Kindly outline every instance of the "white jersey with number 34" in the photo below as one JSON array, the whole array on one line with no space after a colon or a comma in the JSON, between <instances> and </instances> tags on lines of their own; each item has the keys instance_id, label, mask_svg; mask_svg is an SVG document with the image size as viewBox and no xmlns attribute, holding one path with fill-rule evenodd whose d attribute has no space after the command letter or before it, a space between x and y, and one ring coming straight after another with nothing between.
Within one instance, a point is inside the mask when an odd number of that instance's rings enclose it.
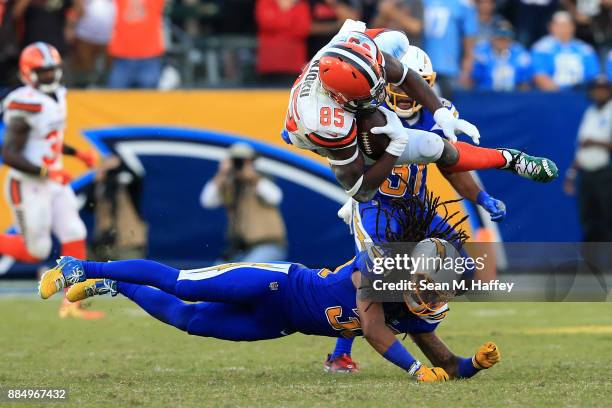
<instances>
[{"instance_id":1,"label":"white jersey with number 34","mask_svg":"<svg viewBox=\"0 0 612 408\"><path fill-rule=\"evenodd\" d=\"M30 127L27 141L24 148L23 154L26 159L36 166L44 166L54 170L62 168L62 158L63 136L66 120L66 89L62 87L55 94L55 98L29 86L23 86L10 93L3 102L4 120L6 125L14 117L22 117Z\"/></svg>"}]
</instances>

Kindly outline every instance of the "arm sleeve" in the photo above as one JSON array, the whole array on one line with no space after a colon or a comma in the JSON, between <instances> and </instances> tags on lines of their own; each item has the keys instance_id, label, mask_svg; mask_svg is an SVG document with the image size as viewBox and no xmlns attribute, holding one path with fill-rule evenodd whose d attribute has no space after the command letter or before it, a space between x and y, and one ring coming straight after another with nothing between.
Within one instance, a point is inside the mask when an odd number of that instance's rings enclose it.
<instances>
[{"instance_id":1,"label":"arm sleeve","mask_svg":"<svg viewBox=\"0 0 612 408\"><path fill-rule=\"evenodd\" d=\"M542 52L534 49L531 56L532 58L532 66L534 74L542 74L550 76L554 75L551 56L547 53Z\"/></svg>"},{"instance_id":2,"label":"arm sleeve","mask_svg":"<svg viewBox=\"0 0 612 408\"><path fill-rule=\"evenodd\" d=\"M588 52L584 55L585 75L585 80L588 82L594 79L599 73L600 67L598 59L596 54L594 50L589 47Z\"/></svg>"},{"instance_id":3,"label":"arm sleeve","mask_svg":"<svg viewBox=\"0 0 612 408\"><path fill-rule=\"evenodd\" d=\"M222 202L221 195L219 189L214 181L210 180L205 185L200 196L200 202L203 207L209 209L213 209L221 206Z\"/></svg>"},{"instance_id":4,"label":"arm sleeve","mask_svg":"<svg viewBox=\"0 0 612 408\"><path fill-rule=\"evenodd\" d=\"M481 89L485 88L486 76L486 56L483 50L482 50L477 46L474 52L474 62L472 72L472 78L477 88Z\"/></svg>"},{"instance_id":5,"label":"arm sleeve","mask_svg":"<svg viewBox=\"0 0 612 408\"><path fill-rule=\"evenodd\" d=\"M274 206L279 206L283 198L283 194L281 189L273 182L266 178L261 178L258 183L256 187L257 193L261 199L269 205Z\"/></svg>"},{"instance_id":6,"label":"arm sleeve","mask_svg":"<svg viewBox=\"0 0 612 408\"><path fill-rule=\"evenodd\" d=\"M530 55L525 50L521 50L517 58L515 66L516 72L516 85L518 85L531 82L532 76L532 64Z\"/></svg>"},{"instance_id":7,"label":"arm sleeve","mask_svg":"<svg viewBox=\"0 0 612 408\"><path fill-rule=\"evenodd\" d=\"M476 35L478 30L478 19L476 9L473 5L468 3L464 3L463 6L462 32L464 37L472 37Z\"/></svg>"},{"instance_id":8,"label":"arm sleeve","mask_svg":"<svg viewBox=\"0 0 612 408\"><path fill-rule=\"evenodd\" d=\"M42 104L32 101L25 101L17 99L11 99L5 101L4 106L4 110L3 121L6 125L14 117L19 117L24 118L27 123L31 125L31 123L33 116L42 111Z\"/></svg>"}]
</instances>

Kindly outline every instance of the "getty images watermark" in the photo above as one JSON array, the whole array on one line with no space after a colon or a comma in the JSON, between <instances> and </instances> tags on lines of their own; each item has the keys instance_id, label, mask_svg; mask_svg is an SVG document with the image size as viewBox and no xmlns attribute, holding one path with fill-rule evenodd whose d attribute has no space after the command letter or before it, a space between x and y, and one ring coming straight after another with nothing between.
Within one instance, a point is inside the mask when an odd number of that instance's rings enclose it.
<instances>
[{"instance_id":1,"label":"getty images watermark","mask_svg":"<svg viewBox=\"0 0 612 408\"><path fill-rule=\"evenodd\" d=\"M428 256L421 254L417 256L411 256L404 253L386 257L378 257L373 259L371 272L375 275L381 275L380 279L373 278L372 286L375 291L412 291L417 289L422 290L445 291L498 291L511 292L514 286L513 282L503 282L497 278L489 281L475 280L467 280L460 278L467 272L474 273L485 270L487 254L476 257L447 256L443 258L438 255ZM387 281L381 277L388 271L405 271L411 275L427 272L428 279L414 279L405 278L398 281ZM440 275L440 271L452 271L455 275L454 277L448 273ZM437 277L444 279L440 281L434 280Z\"/></svg>"},{"instance_id":2,"label":"getty images watermark","mask_svg":"<svg viewBox=\"0 0 612 408\"><path fill-rule=\"evenodd\" d=\"M454 292L458 300L481 301L571 301L577 302L612 301L612 243L482 243L470 242L463 245L460 252L448 242L439 240L438 245L411 243L396 243L380 245L370 245L367 249L367 271L362 273L362 287L368 289L364 295L381 302L401 302L406 292L416 291L443 292Z\"/></svg>"}]
</instances>

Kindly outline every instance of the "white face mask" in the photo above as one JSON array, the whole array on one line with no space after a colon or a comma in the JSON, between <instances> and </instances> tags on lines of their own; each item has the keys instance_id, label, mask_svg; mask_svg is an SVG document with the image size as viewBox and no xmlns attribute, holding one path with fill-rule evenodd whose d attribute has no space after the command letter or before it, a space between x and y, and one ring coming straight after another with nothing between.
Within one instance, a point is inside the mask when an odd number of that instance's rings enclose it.
<instances>
[{"instance_id":1,"label":"white face mask","mask_svg":"<svg viewBox=\"0 0 612 408\"><path fill-rule=\"evenodd\" d=\"M38 82L38 76L36 72L32 72L30 78L31 76L31 81L34 86L42 92L49 94L54 93L60 86L60 82L63 75L63 71L60 67L56 67L54 71L54 77L53 81L47 84L43 84Z\"/></svg>"}]
</instances>

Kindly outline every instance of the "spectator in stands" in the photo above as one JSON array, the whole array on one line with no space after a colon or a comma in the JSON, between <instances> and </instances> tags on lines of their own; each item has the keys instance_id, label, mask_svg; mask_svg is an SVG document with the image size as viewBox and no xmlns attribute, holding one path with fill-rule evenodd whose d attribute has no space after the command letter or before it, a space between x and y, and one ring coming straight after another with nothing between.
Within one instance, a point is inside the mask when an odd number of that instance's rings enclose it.
<instances>
[{"instance_id":1,"label":"spectator in stands","mask_svg":"<svg viewBox=\"0 0 612 408\"><path fill-rule=\"evenodd\" d=\"M478 15L478 31L476 37L477 43L481 41L490 41L496 28L496 24L503 19L500 15L496 13L496 4L495 0L477 0L476 3Z\"/></svg>"},{"instance_id":2,"label":"spectator in stands","mask_svg":"<svg viewBox=\"0 0 612 408\"><path fill-rule=\"evenodd\" d=\"M256 20L258 27L257 71L264 83L280 84L290 86L307 61L307 47L306 40L310 30L310 10L306 0L258 0L256 4Z\"/></svg>"},{"instance_id":3,"label":"spectator in stands","mask_svg":"<svg viewBox=\"0 0 612 408\"><path fill-rule=\"evenodd\" d=\"M594 46L601 52L601 55L605 57L606 52L612 49L612 0L601 0L600 8L600 12L592 18L590 25L593 35Z\"/></svg>"},{"instance_id":4,"label":"spectator in stands","mask_svg":"<svg viewBox=\"0 0 612 408\"><path fill-rule=\"evenodd\" d=\"M13 17L18 21L23 18L23 33L22 46L26 46L37 41L43 41L52 45L58 50L61 55L66 55L68 50L68 42L66 36L66 28L73 23L69 17L68 12L71 5L71 0L16 0L13 11Z\"/></svg>"},{"instance_id":5,"label":"spectator in stands","mask_svg":"<svg viewBox=\"0 0 612 408\"><path fill-rule=\"evenodd\" d=\"M531 59L529 54L522 45L513 40L514 34L511 24L506 21L498 21L492 33L492 40L484 41L477 44L474 53L473 79L476 89L502 91L511 91L517 89L527 89L531 80Z\"/></svg>"},{"instance_id":6,"label":"spectator in stands","mask_svg":"<svg viewBox=\"0 0 612 408\"><path fill-rule=\"evenodd\" d=\"M596 45L595 32L600 28L595 25L595 19L599 16L602 11L602 5L603 1L599 0L561 0L561 2L565 8L569 11L573 18L576 25L576 37L584 41Z\"/></svg>"},{"instance_id":7,"label":"spectator in stands","mask_svg":"<svg viewBox=\"0 0 612 408\"><path fill-rule=\"evenodd\" d=\"M308 0L311 11L312 23L310 33L308 40L308 58L311 58L321 48L326 45L342 26L346 19L360 20L360 4L359 0Z\"/></svg>"},{"instance_id":8,"label":"spectator in stands","mask_svg":"<svg viewBox=\"0 0 612 408\"><path fill-rule=\"evenodd\" d=\"M163 16L165 0L115 0L116 12L113 30L108 50L109 54L113 59L108 84L110 88L157 88L162 68L162 57L164 53L164 41Z\"/></svg>"},{"instance_id":9,"label":"spectator in stands","mask_svg":"<svg viewBox=\"0 0 612 408\"><path fill-rule=\"evenodd\" d=\"M583 230L583 240L587 242L612 242L612 169L610 152L612 148L612 91L610 82L602 77L591 86L589 94L593 104L585 111L578 133L578 146L573 164L567 172L564 184L564 189L567 194L572 195L576 192L575 184L577 180L577 193L580 218Z\"/></svg>"},{"instance_id":10,"label":"spectator in stands","mask_svg":"<svg viewBox=\"0 0 612 408\"><path fill-rule=\"evenodd\" d=\"M517 35L517 40L525 46L529 47L537 40L547 34L546 28L553 14L559 7L559 0L507 0L502 7L502 14L514 25Z\"/></svg>"},{"instance_id":11,"label":"spectator in stands","mask_svg":"<svg viewBox=\"0 0 612 408\"><path fill-rule=\"evenodd\" d=\"M107 63L107 46L110 39L113 27L115 11L113 0L77 0L73 3L76 22L74 29L74 36L72 62L72 77L74 82L72 86L83 87L96 83L96 65L106 67Z\"/></svg>"},{"instance_id":12,"label":"spectator in stands","mask_svg":"<svg viewBox=\"0 0 612 408\"><path fill-rule=\"evenodd\" d=\"M228 242L229 246L224 255L224 260L230 262L265 262L283 260L286 256L286 234L284 222L278 208L283 198L282 191L277 185L257 171L255 165L256 153L248 143L238 142L229 148L229 157L222 161L215 177L206 183L201 195L202 206L210 209L224 206L227 212L228 224Z\"/></svg>"},{"instance_id":13,"label":"spectator in stands","mask_svg":"<svg viewBox=\"0 0 612 408\"><path fill-rule=\"evenodd\" d=\"M373 27L382 27L402 31L408 36L411 44L420 47L422 46L422 37L424 13L422 0L382 0L379 4L376 16L370 24Z\"/></svg>"},{"instance_id":14,"label":"spectator in stands","mask_svg":"<svg viewBox=\"0 0 612 408\"><path fill-rule=\"evenodd\" d=\"M478 21L475 7L467 0L425 0L425 22L424 41L425 49L430 57L437 72L437 82L440 86L443 95L448 96L458 80L462 86L469 86L471 82L471 76L473 57L473 49L478 27Z\"/></svg>"},{"instance_id":15,"label":"spectator in stands","mask_svg":"<svg viewBox=\"0 0 612 408\"><path fill-rule=\"evenodd\" d=\"M532 56L535 84L539 89L547 91L554 91L588 83L594 79L599 73L599 61L592 47L580 40L574 39L574 24L569 13L560 10L554 15L549 27L550 35L544 37L534 44L532 51Z\"/></svg>"},{"instance_id":16,"label":"spectator in stands","mask_svg":"<svg viewBox=\"0 0 612 408\"><path fill-rule=\"evenodd\" d=\"M17 73L18 60L20 51L19 43L17 36L16 22L13 16L13 9L15 4L15 0L0 0L0 101L11 87L19 84Z\"/></svg>"}]
</instances>

